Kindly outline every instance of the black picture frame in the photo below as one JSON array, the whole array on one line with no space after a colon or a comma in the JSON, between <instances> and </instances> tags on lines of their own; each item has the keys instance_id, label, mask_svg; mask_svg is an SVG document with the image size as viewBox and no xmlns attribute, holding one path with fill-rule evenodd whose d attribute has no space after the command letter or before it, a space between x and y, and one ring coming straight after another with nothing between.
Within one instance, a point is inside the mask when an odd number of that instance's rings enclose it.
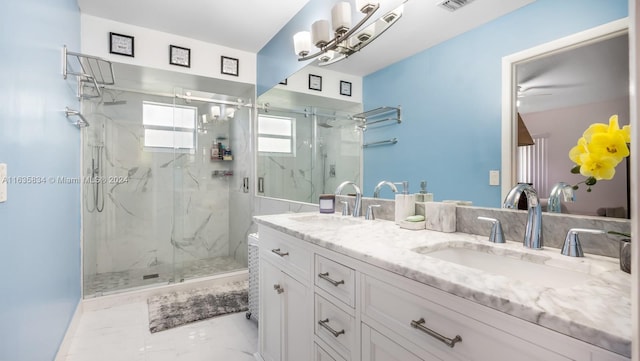
<instances>
[{"instance_id":1,"label":"black picture frame","mask_svg":"<svg viewBox=\"0 0 640 361\"><path fill-rule=\"evenodd\" d=\"M318 75L310 74L309 75L308 86L310 90L322 91L322 77Z\"/></svg>"},{"instance_id":2,"label":"black picture frame","mask_svg":"<svg viewBox=\"0 0 640 361\"><path fill-rule=\"evenodd\" d=\"M134 57L134 46L135 44L134 37L132 36L111 32L109 34L109 52L113 54L121 55L125 56Z\"/></svg>"},{"instance_id":3,"label":"black picture frame","mask_svg":"<svg viewBox=\"0 0 640 361\"><path fill-rule=\"evenodd\" d=\"M239 76L239 61L237 58L233 58L225 56L221 56L221 73L223 74L235 76Z\"/></svg>"},{"instance_id":4,"label":"black picture frame","mask_svg":"<svg viewBox=\"0 0 640 361\"><path fill-rule=\"evenodd\" d=\"M340 81L340 94L346 96L352 96L352 83L350 82L344 81Z\"/></svg>"},{"instance_id":5,"label":"black picture frame","mask_svg":"<svg viewBox=\"0 0 640 361\"><path fill-rule=\"evenodd\" d=\"M288 78L285 78L285 79L279 82L279 84L284 85L288 85Z\"/></svg>"},{"instance_id":6,"label":"black picture frame","mask_svg":"<svg viewBox=\"0 0 640 361\"><path fill-rule=\"evenodd\" d=\"M179 66L190 68L190 49L178 46L170 45L169 48L169 64Z\"/></svg>"}]
</instances>

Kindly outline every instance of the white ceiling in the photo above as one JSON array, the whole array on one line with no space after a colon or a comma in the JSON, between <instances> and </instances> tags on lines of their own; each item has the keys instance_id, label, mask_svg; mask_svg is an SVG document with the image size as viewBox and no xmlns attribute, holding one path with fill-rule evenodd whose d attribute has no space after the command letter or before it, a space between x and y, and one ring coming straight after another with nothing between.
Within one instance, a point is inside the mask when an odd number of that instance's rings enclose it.
<instances>
[{"instance_id":1,"label":"white ceiling","mask_svg":"<svg viewBox=\"0 0 640 361\"><path fill-rule=\"evenodd\" d=\"M629 95L629 62L628 37L627 34L549 55L516 66L516 80L520 88L518 111L523 114L599 102L621 98Z\"/></svg>"},{"instance_id":2,"label":"white ceiling","mask_svg":"<svg viewBox=\"0 0 640 361\"><path fill-rule=\"evenodd\" d=\"M412 55L443 42L533 2L536 0L476 0L454 12L448 11L436 5L442 0L408 0L404 6L404 12L401 19L387 31L360 52L353 55L347 60L331 65L331 70L362 76L367 75Z\"/></svg>"},{"instance_id":3,"label":"white ceiling","mask_svg":"<svg viewBox=\"0 0 640 361\"><path fill-rule=\"evenodd\" d=\"M95 16L175 34L225 46L256 53L309 1L307 0L144 0L78 0L81 12ZM351 58L331 66L332 70L362 76L366 75L483 24L534 1L530 0L476 0L455 12L450 12L437 6L438 0L409 0L405 5L405 11L400 21L359 53L354 54ZM383 8L389 8L389 4L399 4L400 0L381 0ZM318 19L329 18L331 14L318 14Z\"/></svg>"},{"instance_id":4,"label":"white ceiling","mask_svg":"<svg viewBox=\"0 0 640 361\"><path fill-rule=\"evenodd\" d=\"M81 12L113 20L136 25L256 53L310 0L128 0L78 0ZM538 111L576 104L587 99L595 101L622 96L628 92L628 52L625 39L591 46L518 66L518 83L522 85L526 96L521 99L521 113ZM531 0L475 0L457 11L451 12L436 6L441 0L407 0L402 18L391 28L368 46L348 59L331 65L330 70L364 76L454 37L535 1ZM404 0L381 0L381 15ZM318 14L318 18L328 18L331 14Z\"/></svg>"},{"instance_id":5,"label":"white ceiling","mask_svg":"<svg viewBox=\"0 0 640 361\"><path fill-rule=\"evenodd\" d=\"M77 0L82 13L161 31L250 52L257 53L309 0L142 0Z\"/></svg>"}]
</instances>

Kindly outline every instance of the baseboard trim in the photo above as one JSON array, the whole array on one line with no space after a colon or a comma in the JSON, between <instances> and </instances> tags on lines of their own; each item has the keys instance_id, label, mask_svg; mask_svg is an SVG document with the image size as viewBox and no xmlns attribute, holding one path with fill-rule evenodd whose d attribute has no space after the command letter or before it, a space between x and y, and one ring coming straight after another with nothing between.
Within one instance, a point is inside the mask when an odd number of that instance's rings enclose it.
<instances>
[{"instance_id":1,"label":"baseboard trim","mask_svg":"<svg viewBox=\"0 0 640 361\"><path fill-rule=\"evenodd\" d=\"M55 361L65 361L75 334L80 322L80 320L84 311L83 302L82 300L79 300L72 318L67 328L65 335L56 355Z\"/></svg>"}]
</instances>

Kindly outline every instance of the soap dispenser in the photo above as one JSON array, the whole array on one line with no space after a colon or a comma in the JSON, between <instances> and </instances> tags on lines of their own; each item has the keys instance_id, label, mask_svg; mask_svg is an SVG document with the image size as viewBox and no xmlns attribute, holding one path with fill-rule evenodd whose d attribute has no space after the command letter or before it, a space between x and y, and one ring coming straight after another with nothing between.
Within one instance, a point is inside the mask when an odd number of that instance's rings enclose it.
<instances>
[{"instance_id":1,"label":"soap dispenser","mask_svg":"<svg viewBox=\"0 0 640 361\"><path fill-rule=\"evenodd\" d=\"M416 194L409 194L409 188L408 181L404 181L400 183L396 183L402 185L402 190L401 194L396 194L395 199L395 223L398 224L402 221L406 219L407 217L415 215L415 210Z\"/></svg>"},{"instance_id":2,"label":"soap dispenser","mask_svg":"<svg viewBox=\"0 0 640 361\"><path fill-rule=\"evenodd\" d=\"M427 182L424 180L420 182L421 191L416 196L416 201L419 202L433 202L433 193L428 193L427 190Z\"/></svg>"}]
</instances>

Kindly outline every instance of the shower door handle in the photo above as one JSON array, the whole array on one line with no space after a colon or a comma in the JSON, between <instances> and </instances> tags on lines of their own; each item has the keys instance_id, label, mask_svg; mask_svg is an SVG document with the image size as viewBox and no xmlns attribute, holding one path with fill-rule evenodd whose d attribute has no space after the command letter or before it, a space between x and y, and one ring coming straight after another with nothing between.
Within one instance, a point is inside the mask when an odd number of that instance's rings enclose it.
<instances>
[{"instance_id":1,"label":"shower door handle","mask_svg":"<svg viewBox=\"0 0 640 361\"><path fill-rule=\"evenodd\" d=\"M264 193L264 179L263 177L259 177L258 180L258 184L257 189L258 187L258 193Z\"/></svg>"},{"instance_id":2,"label":"shower door handle","mask_svg":"<svg viewBox=\"0 0 640 361\"><path fill-rule=\"evenodd\" d=\"M242 186L244 194L249 192L249 179L248 177L244 177L243 180L243 184Z\"/></svg>"}]
</instances>

